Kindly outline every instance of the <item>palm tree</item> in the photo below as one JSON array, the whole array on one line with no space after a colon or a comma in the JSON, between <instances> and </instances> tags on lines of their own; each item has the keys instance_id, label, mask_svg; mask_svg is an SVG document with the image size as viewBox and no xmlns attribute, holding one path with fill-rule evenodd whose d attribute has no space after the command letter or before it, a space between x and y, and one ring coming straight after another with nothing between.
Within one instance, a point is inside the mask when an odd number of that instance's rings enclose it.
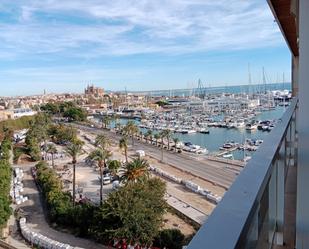
<instances>
[{"instance_id":1,"label":"palm tree","mask_svg":"<svg viewBox=\"0 0 309 249\"><path fill-rule=\"evenodd\" d=\"M77 157L83 153L83 141L76 139L71 142L71 143L67 145L66 149L65 149L67 154L72 157L73 171L73 205L75 205L75 198L76 190L75 192L76 182L76 169Z\"/></svg>"},{"instance_id":2,"label":"palm tree","mask_svg":"<svg viewBox=\"0 0 309 249\"><path fill-rule=\"evenodd\" d=\"M111 152L101 148L100 149L96 149L90 153L87 159L93 162L97 162L100 172L100 203L102 206L103 202L103 168L107 167L106 166L106 160L108 160L111 156Z\"/></svg>"},{"instance_id":3,"label":"palm tree","mask_svg":"<svg viewBox=\"0 0 309 249\"><path fill-rule=\"evenodd\" d=\"M152 130L147 130L146 134L147 138L147 141L149 137L150 141L151 141L152 134Z\"/></svg>"},{"instance_id":4,"label":"palm tree","mask_svg":"<svg viewBox=\"0 0 309 249\"><path fill-rule=\"evenodd\" d=\"M171 130L169 129L165 129L162 133L162 134L166 139L167 137L168 147L168 151L170 148L170 141L172 134Z\"/></svg>"},{"instance_id":5,"label":"palm tree","mask_svg":"<svg viewBox=\"0 0 309 249\"><path fill-rule=\"evenodd\" d=\"M154 137L156 140L156 146L158 146L158 140L160 139L160 135L161 134L157 133L154 135Z\"/></svg>"},{"instance_id":6,"label":"palm tree","mask_svg":"<svg viewBox=\"0 0 309 249\"><path fill-rule=\"evenodd\" d=\"M110 117L106 115L107 116L103 116L101 122L102 120L102 128L103 128L107 129L109 124L110 124L111 120L111 118Z\"/></svg>"},{"instance_id":7,"label":"palm tree","mask_svg":"<svg viewBox=\"0 0 309 249\"><path fill-rule=\"evenodd\" d=\"M121 166L121 162L117 160L110 160L107 162L108 168L112 173L115 176L116 175L118 170Z\"/></svg>"},{"instance_id":8,"label":"palm tree","mask_svg":"<svg viewBox=\"0 0 309 249\"><path fill-rule=\"evenodd\" d=\"M173 139L173 140L175 144L175 153L177 150L177 146L180 140L178 140L180 139L176 137L174 138Z\"/></svg>"},{"instance_id":9,"label":"palm tree","mask_svg":"<svg viewBox=\"0 0 309 249\"><path fill-rule=\"evenodd\" d=\"M112 114L110 119L113 124L114 128L116 128L116 124L118 123L119 115L114 113L115 114Z\"/></svg>"},{"instance_id":10,"label":"palm tree","mask_svg":"<svg viewBox=\"0 0 309 249\"><path fill-rule=\"evenodd\" d=\"M139 132L139 137L141 141L142 143L143 141L143 139L144 135L142 131Z\"/></svg>"},{"instance_id":11,"label":"palm tree","mask_svg":"<svg viewBox=\"0 0 309 249\"><path fill-rule=\"evenodd\" d=\"M57 152L57 149L55 145L50 143L48 145L47 143L46 152L47 153L51 154L52 158L52 165L54 168L54 154L58 153Z\"/></svg>"},{"instance_id":12,"label":"palm tree","mask_svg":"<svg viewBox=\"0 0 309 249\"><path fill-rule=\"evenodd\" d=\"M103 150L107 149L107 147L111 145L111 143L108 137L107 138L104 134L100 134L99 136L98 134L95 140L95 146L102 148Z\"/></svg>"},{"instance_id":13,"label":"palm tree","mask_svg":"<svg viewBox=\"0 0 309 249\"><path fill-rule=\"evenodd\" d=\"M128 156L127 152L128 148L128 142L126 137L124 137L120 139L119 144L119 148L124 150L125 156L125 160L127 164L128 162Z\"/></svg>"},{"instance_id":14,"label":"palm tree","mask_svg":"<svg viewBox=\"0 0 309 249\"><path fill-rule=\"evenodd\" d=\"M148 141L148 135L149 134L145 133L143 135L145 139L146 144Z\"/></svg>"},{"instance_id":15,"label":"palm tree","mask_svg":"<svg viewBox=\"0 0 309 249\"><path fill-rule=\"evenodd\" d=\"M120 131L121 125L120 123L116 121L115 126L116 131Z\"/></svg>"},{"instance_id":16,"label":"palm tree","mask_svg":"<svg viewBox=\"0 0 309 249\"><path fill-rule=\"evenodd\" d=\"M136 135L139 131L138 127L137 126L133 121L129 121L125 127L124 132L125 130L125 134L130 135L132 139L132 145L134 145L134 139L135 133Z\"/></svg>"},{"instance_id":17,"label":"palm tree","mask_svg":"<svg viewBox=\"0 0 309 249\"><path fill-rule=\"evenodd\" d=\"M143 181L144 179L149 177L149 173L148 169L149 165L148 161L138 158L130 162L131 163L126 164L126 170L121 180L126 183L132 182Z\"/></svg>"},{"instance_id":18,"label":"palm tree","mask_svg":"<svg viewBox=\"0 0 309 249\"><path fill-rule=\"evenodd\" d=\"M161 162L163 162L163 157L164 143L165 134L165 130L164 129L161 133L160 131L160 135L159 133L161 140Z\"/></svg>"}]
</instances>

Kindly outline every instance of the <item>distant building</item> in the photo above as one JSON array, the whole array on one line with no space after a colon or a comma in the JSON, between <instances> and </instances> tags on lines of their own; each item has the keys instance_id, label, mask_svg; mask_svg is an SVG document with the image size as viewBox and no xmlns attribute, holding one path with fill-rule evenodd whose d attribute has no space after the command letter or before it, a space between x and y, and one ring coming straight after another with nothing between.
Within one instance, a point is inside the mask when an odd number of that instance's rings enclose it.
<instances>
[{"instance_id":1,"label":"distant building","mask_svg":"<svg viewBox=\"0 0 309 249\"><path fill-rule=\"evenodd\" d=\"M88 95L96 97L102 97L104 94L104 89L99 87L95 87L94 85L88 85L86 89L85 90L85 95Z\"/></svg>"},{"instance_id":2,"label":"distant building","mask_svg":"<svg viewBox=\"0 0 309 249\"><path fill-rule=\"evenodd\" d=\"M15 108L17 109L13 109L13 119L15 119L25 116L32 116L37 114L37 112L32 110L33 109L27 108Z\"/></svg>"},{"instance_id":3,"label":"distant building","mask_svg":"<svg viewBox=\"0 0 309 249\"><path fill-rule=\"evenodd\" d=\"M33 109L27 108L15 108L17 109L4 110L0 110L0 121L6 120L9 119L17 119L24 116L32 116L37 114L37 112L32 110Z\"/></svg>"},{"instance_id":4,"label":"distant building","mask_svg":"<svg viewBox=\"0 0 309 249\"><path fill-rule=\"evenodd\" d=\"M3 121L8 119L12 119L14 115L13 111L5 110L0 110L0 121Z\"/></svg>"}]
</instances>

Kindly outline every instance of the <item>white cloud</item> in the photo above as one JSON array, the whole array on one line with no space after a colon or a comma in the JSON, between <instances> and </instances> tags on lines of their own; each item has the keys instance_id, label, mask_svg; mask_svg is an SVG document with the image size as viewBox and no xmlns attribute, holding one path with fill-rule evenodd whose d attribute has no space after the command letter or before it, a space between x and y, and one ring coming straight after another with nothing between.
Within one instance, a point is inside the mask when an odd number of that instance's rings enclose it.
<instances>
[{"instance_id":1,"label":"white cloud","mask_svg":"<svg viewBox=\"0 0 309 249\"><path fill-rule=\"evenodd\" d=\"M145 53L170 53L175 54L216 50L226 50L256 48L282 44L282 38L269 10L266 1L254 0L140 0L43 0L17 0L13 2L9 0L3 0L0 4L0 10L10 6L7 11L16 16L17 22L0 24L0 42L11 48L14 55L45 53L63 54L67 52L71 56L93 57L105 55L123 55ZM75 21L81 17L86 23ZM66 20L57 17L66 16Z\"/></svg>"}]
</instances>

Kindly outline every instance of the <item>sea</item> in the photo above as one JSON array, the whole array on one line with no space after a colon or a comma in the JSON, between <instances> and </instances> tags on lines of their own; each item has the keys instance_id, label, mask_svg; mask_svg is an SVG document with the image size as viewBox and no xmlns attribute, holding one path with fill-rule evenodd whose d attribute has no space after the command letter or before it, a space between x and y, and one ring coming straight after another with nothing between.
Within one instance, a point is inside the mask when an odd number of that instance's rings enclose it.
<instances>
[{"instance_id":1,"label":"sea","mask_svg":"<svg viewBox=\"0 0 309 249\"><path fill-rule=\"evenodd\" d=\"M250 94L254 93L270 91L279 90L291 90L291 83L271 83L267 84L261 84L239 85L230 86L210 87L195 88L185 89L177 89L163 90L141 91L135 91L131 93L136 93L144 95L154 96L179 96L186 97L191 96L197 94L202 91L206 94L225 93L250 93Z\"/></svg>"},{"instance_id":2,"label":"sea","mask_svg":"<svg viewBox=\"0 0 309 249\"><path fill-rule=\"evenodd\" d=\"M215 127L209 127L210 134L203 134L199 133L187 134L174 133L173 136L179 138L183 142L190 142L192 143L208 149L210 154L214 154L218 152L220 147L225 143L231 141L242 143L247 139L263 140L267 138L267 136L271 135L271 132L258 130L250 131L243 129L231 129ZM259 92L279 90L291 90L291 84L286 83L277 84L267 84L267 86L263 85L247 85L223 87L215 87L206 89L207 93L243 93L247 91L255 93ZM274 110L264 111L256 116L254 120L277 120L281 118L287 107L277 106ZM143 94L151 94L151 96L170 96L172 91L174 96L190 96L191 92L187 89L179 89L177 90L162 90L147 92L143 92ZM246 156L251 156L254 152L236 151L232 152L234 159L241 160ZM125 124L129 121L126 119L121 119L120 124ZM143 128L139 129L145 133L147 130ZM141 121L135 120L137 125ZM115 124L111 124L113 127Z\"/></svg>"}]
</instances>

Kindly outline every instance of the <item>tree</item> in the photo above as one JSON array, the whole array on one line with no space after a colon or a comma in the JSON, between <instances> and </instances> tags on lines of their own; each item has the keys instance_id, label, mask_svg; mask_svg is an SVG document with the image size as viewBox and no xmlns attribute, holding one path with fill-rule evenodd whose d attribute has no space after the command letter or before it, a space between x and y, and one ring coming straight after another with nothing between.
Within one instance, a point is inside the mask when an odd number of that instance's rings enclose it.
<instances>
[{"instance_id":1,"label":"tree","mask_svg":"<svg viewBox=\"0 0 309 249\"><path fill-rule=\"evenodd\" d=\"M76 121L85 121L87 117L87 115L86 111L79 107L75 106L71 107L69 107L63 114L64 117L68 118L68 120L73 122Z\"/></svg>"},{"instance_id":2,"label":"tree","mask_svg":"<svg viewBox=\"0 0 309 249\"><path fill-rule=\"evenodd\" d=\"M163 156L164 142L164 134L165 136L164 131L162 131L161 133L160 131L161 145L161 160L163 163L164 154Z\"/></svg>"},{"instance_id":3,"label":"tree","mask_svg":"<svg viewBox=\"0 0 309 249\"><path fill-rule=\"evenodd\" d=\"M176 137L174 138L173 139L173 140L175 144L175 153L177 150L177 146L180 140L178 140L180 139Z\"/></svg>"},{"instance_id":4,"label":"tree","mask_svg":"<svg viewBox=\"0 0 309 249\"><path fill-rule=\"evenodd\" d=\"M141 142L143 142L143 138L146 138L141 130L138 134L138 138L139 138Z\"/></svg>"},{"instance_id":5,"label":"tree","mask_svg":"<svg viewBox=\"0 0 309 249\"><path fill-rule=\"evenodd\" d=\"M73 205L75 205L75 201L76 191L75 192L76 184L76 169L77 157L83 153L83 141L76 139L67 145L66 149L66 153L72 158L73 172Z\"/></svg>"},{"instance_id":6,"label":"tree","mask_svg":"<svg viewBox=\"0 0 309 249\"><path fill-rule=\"evenodd\" d=\"M117 160L110 160L107 162L108 168L112 173L114 176L117 175L118 170L121 166L121 162Z\"/></svg>"},{"instance_id":7,"label":"tree","mask_svg":"<svg viewBox=\"0 0 309 249\"><path fill-rule=\"evenodd\" d=\"M106 166L106 162L111 156L111 152L108 151L102 148L98 148L100 149L96 149L89 154L88 159L93 162L97 162L100 172L100 203L102 206L103 202L103 168L107 167Z\"/></svg>"},{"instance_id":8,"label":"tree","mask_svg":"<svg viewBox=\"0 0 309 249\"><path fill-rule=\"evenodd\" d=\"M149 165L148 161L143 159L137 158L127 164L126 165L125 172L123 176L122 177L122 181L126 183L141 181L143 181L149 177L149 173L148 169Z\"/></svg>"},{"instance_id":9,"label":"tree","mask_svg":"<svg viewBox=\"0 0 309 249\"><path fill-rule=\"evenodd\" d=\"M111 122L112 121L110 117L106 115L104 116L103 116L101 120L102 122L102 128L103 128L107 129Z\"/></svg>"},{"instance_id":10,"label":"tree","mask_svg":"<svg viewBox=\"0 0 309 249\"><path fill-rule=\"evenodd\" d=\"M182 249L182 248L184 244L185 237L179 229L167 229L160 231L158 235L154 240L154 246L161 248L176 249Z\"/></svg>"},{"instance_id":11,"label":"tree","mask_svg":"<svg viewBox=\"0 0 309 249\"><path fill-rule=\"evenodd\" d=\"M77 131L74 127L70 126L65 126L62 124L58 124L60 125L51 125L48 130L48 135L51 137L52 141L58 144L64 144L69 143L77 139Z\"/></svg>"},{"instance_id":12,"label":"tree","mask_svg":"<svg viewBox=\"0 0 309 249\"><path fill-rule=\"evenodd\" d=\"M57 152L57 149L55 145L50 143L47 145L46 152L46 153L50 153L52 157L52 165L54 168L54 154L58 153Z\"/></svg>"},{"instance_id":13,"label":"tree","mask_svg":"<svg viewBox=\"0 0 309 249\"><path fill-rule=\"evenodd\" d=\"M147 130L145 137L146 135L147 139L147 142L149 137L150 141L151 141L152 134L153 134L151 130Z\"/></svg>"},{"instance_id":14,"label":"tree","mask_svg":"<svg viewBox=\"0 0 309 249\"><path fill-rule=\"evenodd\" d=\"M138 244L145 247L151 245L154 237L158 235L160 229L163 221L163 216L167 209L167 205L164 196L166 189L165 183L157 178L150 178L143 182L139 182L121 187L117 191L111 192L101 208L94 214L96 222L93 227L93 235L99 239L105 238L112 240L116 238L121 239L125 239L128 244Z\"/></svg>"},{"instance_id":15,"label":"tree","mask_svg":"<svg viewBox=\"0 0 309 249\"><path fill-rule=\"evenodd\" d=\"M95 140L95 146L102 148L103 150L107 149L107 147L111 145L111 143L108 137L107 138L104 134L100 134L99 136L98 134Z\"/></svg>"},{"instance_id":16,"label":"tree","mask_svg":"<svg viewBox=\"0 0 309 249\"><path fill-rule=\"evenodd\" d=\"M134 137L138 132L139 130L137 126L133 121L129 121L125 127L124 126L124 130L123 130L125 135L127 135L131 136L132 140L132 145L134 145Z\"/></svg>"},{"instance_id":17,"label":"tree","mask_svg":"<svg viewBox=\"0 0 309 249\"><path fill-rule=\"evenodd\" d=\"M172 134L171 130L169 129L165 129L164 131L163 129L162 136L166 138L168 143L168 151L170 148L170 141Z\"/></svg>"},{"instance_id":18,"label":"tree","mask_svg":"<svg viewBox=\"0 0 309 249\"><path fill-rule=\"evenodd\" d=\"M10 216L12 211L10 207L11 202L9 194L10 190L10 186L11 176L12 173L10 163L9 163L11 156L12 143L9 137L5 137L5 138L2 142L0 148L0 231L6 224L6 223Z\"/></svg>"},{"instance_id":19,"label":"tree","mask_svg":"<svg viewBox=\"0 0 309 249\"><path fill-rule=\"evenodd\" d=\"M123 150L124 150L125 156L125 160L127 164L128 162L128 142L126 137L124 137L120 139L119 144L119 148Z\"/></svg>"},{"instance_id":20,"label":"tree","mask_svg":"<svg viewBox=\"0 0 309 249\"><path fill-rule=\"evenodd\" d=\"M156 146L158 146L158 141L160 138L160 134L158 133L157 132L154 136L154 137L156 141Z\"/></svg>"}]
</instances>

